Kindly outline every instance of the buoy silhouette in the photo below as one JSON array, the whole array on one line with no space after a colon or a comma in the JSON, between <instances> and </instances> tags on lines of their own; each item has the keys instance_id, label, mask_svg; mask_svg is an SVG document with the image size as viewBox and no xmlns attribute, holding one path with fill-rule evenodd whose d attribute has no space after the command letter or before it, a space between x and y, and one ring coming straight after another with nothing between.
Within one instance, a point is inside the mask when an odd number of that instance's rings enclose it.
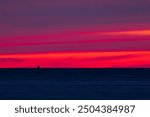
<instances>
[{"instance_id":1,"label":"buoy silhouette","mask_svg":"<svg viewBox=\"0 0 150 117\"><path fill-rule=\"evenodd\" d=\"M40 73L40 66L37 66L37 73Z\"/></svg>"}]
</instances>

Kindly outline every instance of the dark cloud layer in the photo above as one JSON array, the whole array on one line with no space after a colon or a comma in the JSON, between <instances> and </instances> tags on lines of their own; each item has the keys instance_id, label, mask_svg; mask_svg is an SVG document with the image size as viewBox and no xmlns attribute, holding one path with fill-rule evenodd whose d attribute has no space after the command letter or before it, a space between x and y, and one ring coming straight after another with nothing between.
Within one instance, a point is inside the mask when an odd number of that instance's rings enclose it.
<instances>
[{"instance_id":1,"label":"dark cloud layer","mask_svg":"<svg viewBox=\"0 0 150 117\"><path fill-rule=\"evenodd\" d=\"M50 1L46 0L37 0L23 1L15 0L9 1L11 0L7 0L5 1L0 1L0 8L1 12L0 15L1 19L0 20L0 24L3 24L8 25L13 27L28 28L41 28L46 27L44 28L52 27L50 28L61 27L65 28L68 26L72 26L72 28L78 26L79 28L86 25L100 25L109 23L110 24L121 22L121 23L138 22L148 22L150 19L149 13L150 11L150 2L147 0L130 0L132 1L127 0L119 1L120 0L114 1L108 0L104 1L94 0L90 1L80 0L75 1L63 0Z\"/></svg>"}]
</instances>

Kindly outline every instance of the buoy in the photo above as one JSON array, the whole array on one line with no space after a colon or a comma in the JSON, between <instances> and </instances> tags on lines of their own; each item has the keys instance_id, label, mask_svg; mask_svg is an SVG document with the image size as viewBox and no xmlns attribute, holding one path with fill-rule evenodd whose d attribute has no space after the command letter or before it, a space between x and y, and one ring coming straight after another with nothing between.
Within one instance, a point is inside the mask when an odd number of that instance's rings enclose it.
<instances>
[{"instance_id":1,"label":"buoy","mask_svg":"<svg viewBox=\"0 0 150 117\"><path fill-rule=\"evenodd\" d=\"M40 66L37 66L37 73L40 73Z\"/></svg>"}]
</instances>

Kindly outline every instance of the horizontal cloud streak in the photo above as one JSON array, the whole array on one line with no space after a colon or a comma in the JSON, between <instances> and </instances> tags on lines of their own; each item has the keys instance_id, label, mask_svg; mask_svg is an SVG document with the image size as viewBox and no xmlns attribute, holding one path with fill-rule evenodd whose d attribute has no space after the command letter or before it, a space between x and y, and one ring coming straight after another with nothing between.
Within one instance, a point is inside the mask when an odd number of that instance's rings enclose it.
<instances>
[{"instance_id":1,"label":"horizontal cloud streak","mask_svg":"<svg viewBox=\"0 0 150 117\"><path fill-rule=\"evenodd\" d=\"M150 49L149 42L150 44L150 31L148 30L131 30L129 31L113 31L89 32L73 32L52 34L32 36L11 37L7 38L0 38L1 42L0 44L1 48L0 53L6 53L4 54L11 53L25 53L46 52L63 52L84 51L130 51L137 51L142 50L149 51Z\"/></svg>"},{"instance_id":2,"label":"horizontal cloud streak","mask_svg":"<svg viewBox=\"0 0 150 117\"><path fill-rule=\"evenodd\" d=\"M131 54L127 55L123 55L119 56L105 57L100 57L94 58L91 60L95 60L102 61L111 60L124 59L132 58L141 57L138 55ZM85 58L85 60L86 60L86 59ZM88 58L88 60L89 60L89 59Z\"/></svg>"},{"instance_id":3,"label":"horizontal cloud streak","mask_svg":"<svg viewBox=\"0 0 150 117\"><path fill-rule=\"evenodd\" d=\"M149 65L150 63L149 58L150 60L150 52L139 51L135 52L133 51L131 52L89 52L63 53L54 53L28 54L18 54L4 55L0 55L1 60L17 60L15 61L11 61L11 64L8 63L10 62L0 62L0 66L3 67L7 68L8 67L35 67L38 65L40 65L42 67L61 68L86 68L97 68L101 67L105 68L120 67L130 67L141 66ZM24 60L25 61L20 61L20 60ZM18 62L18 64L15 63Z\"/></svg>"},{"instance_id":4,"label":"horizontal cloud streak","mask_svg":"<svg viewBox=\"0 0 150 117\"><path fill-rule=\"evenodd\" d=\"M96 34L103 35L113 35L111 36L116 35L125 35L138 36L150 36L150 30L138 30L136 31L122 31L114 32L116 31L112 32L108 32L104 33L106 32L102 33L98 33Z\"/></svg>"},{"instance_id":5,"label":"horizontal cloud streak","mask_svg":"<svg viewBox=\"0 0 150 117\"><path fill-rule=\"evenodd\" d=\"M18 63L19 62L23 62L24 60L23 59L11 58L0 58L0 63L5 62L14 62L12 63L17 62Z\"/></svg>"}]
</instances>

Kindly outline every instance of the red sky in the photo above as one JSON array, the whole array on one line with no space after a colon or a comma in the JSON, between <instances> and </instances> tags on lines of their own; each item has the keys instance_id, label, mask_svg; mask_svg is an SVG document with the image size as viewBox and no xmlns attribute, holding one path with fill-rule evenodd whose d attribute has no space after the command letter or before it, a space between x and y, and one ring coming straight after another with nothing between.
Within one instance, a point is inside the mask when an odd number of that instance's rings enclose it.
<instances>
[{"instance_id":1,"label":"red sky","mask_svg":"<svg viewBox=\"0 0 150 117\"><path fill-rule=\"evenodd\" d=\"M103 1L97 0L92 0L92 2L87 0L78 0L74 1L66 0L57 0L53 1L45 0L38 0L35 2L34 0L26 1L12 0L14 1L9 0L7 1L0 1L0 27L0 68L36 67L38 64L42 67L63 68L100 68L106 68L107 67L112 68L121 67L138 68L136 67L149 68L150 66L150 8L150 4L149 0L131 0L121 1L117 0L112 2L112 0L107 0Z\"/></svg>"},{"instance_id":2,"label":"red sky","mask_svg":"<svg viewBox=\"0 0 150 117\"><path fill-rule=\"evenodd\" d=\"M22 67L22 66L27 68L32 67L39 65L41 65L41 67L62 68L100 68L98 67L107 68L111 68L130 67L134 68L143 67L148 68L150 64L148 64L150 59L150 52L148 51L134 51L130 52L124 51L126 52L77 52L71 53L73 52L54 53L50 53L32 54L21 54L5 55L1 55L0 58L1 66L5 68L9 67L13 68L14 66L19 68Z\"/></svg>"},{"instance_id":3,"label":"red sky","mask_svg":"<svg viewBox=\"0 0 150 117\"><path fill-rule=\"evenodd\" d=\"M142 67L146 68L150 67L150 48L149 44L150 42L149 38L150 34L150 30L130 30L126 31L90 32L75 32L55 34L51 34L36 36L29 36L11 37L3 38L6 42L0 44L1 48L8 48L3 54L1 51L0 60L0 64L2 68L9 68L18 67L16 68L24 67L28 68L31 67L35 67L38 65L42 66L40 67L61 68L108 68L106 67L113 68L128 67L135 68ZM15 51L15 54L10 52Z\"/></svg>"}]
</instances>

